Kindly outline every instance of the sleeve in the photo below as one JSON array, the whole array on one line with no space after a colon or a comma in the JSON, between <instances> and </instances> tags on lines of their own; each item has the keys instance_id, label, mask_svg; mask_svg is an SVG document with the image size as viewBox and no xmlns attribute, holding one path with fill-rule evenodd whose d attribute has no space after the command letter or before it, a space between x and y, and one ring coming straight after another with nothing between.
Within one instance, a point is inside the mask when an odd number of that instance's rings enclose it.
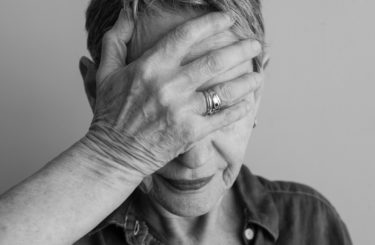
<instances>
[{"instance_id":1,"label":"sleeve","mask_svg":"<svg viewBox=\"0 0 375 245\"><path fill-rule=\"evenodd\" d=\"M301 236L301 244L328 245L352 245L352 243L347 227L332 204L323 196L317 192L306 194L299 197L299 218L297 218L299 226L296 230L302 231L303 239Z\"/></svg>"},{"instance_id":2,"label":"sleeve","mask_svg":"<svg viewBox=\"0 0 375 245\"><path fill-rule=\"evenodd\" d=\"M283 185L282 191L278 190L274 198L277 201L279 209L280 230L277 245L283 245L285 244L292 245L352 245L353 244L347 228L345 224L332 204L321 194L312 188L304 185L293 183L294 184Z\"/></svg>"},{"instance_id":3,"label":"sleeve","mask_svg":"<svg viewBox=\"0 0 375 245\"><path fill-rule=\"evenodd\" d=\"M347 228L345 224L335 209L332 206L326 207L320 218L319 220L324 228L321 232L321 238L322 240L320 244L324 244L331 245L335 244L340 245L352 245L352 241Z\"/></svg>"}]
</instances>

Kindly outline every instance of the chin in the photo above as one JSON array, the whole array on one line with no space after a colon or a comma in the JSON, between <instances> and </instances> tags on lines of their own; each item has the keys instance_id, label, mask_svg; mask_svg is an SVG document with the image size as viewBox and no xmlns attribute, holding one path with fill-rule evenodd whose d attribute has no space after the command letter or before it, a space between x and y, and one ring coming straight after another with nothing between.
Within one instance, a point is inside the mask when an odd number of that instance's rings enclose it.
<instances>
[{"instance_id":1,"label":"chin","mask_svg":"<svg viewBox=\"0 0 375 245\"><path fill-rule=\"evenodd\" d=\"M181 191L173 189L173 188L154 175L152 188L149 193L150 197L165 211L181 217L197 217L208 213L218 204L228 189L222 180L222 174L216 174L208 184L199 190L189 191Z\"/></svg>"},{"instance_id":2,"label":"chin","mask_svg":"<svg viewBox=\"0 0 375 245\"><path fill-rule=\"evenodd\" d=\"M211 205L208 203L197 202L190 200L185 200L184 202L162 199L158 198L158 200L156 200L161 207L166 211L177 216L184 217L196 217L204 215L208 213L213 209L213 205Z\"/></svg>"}]
</instances>

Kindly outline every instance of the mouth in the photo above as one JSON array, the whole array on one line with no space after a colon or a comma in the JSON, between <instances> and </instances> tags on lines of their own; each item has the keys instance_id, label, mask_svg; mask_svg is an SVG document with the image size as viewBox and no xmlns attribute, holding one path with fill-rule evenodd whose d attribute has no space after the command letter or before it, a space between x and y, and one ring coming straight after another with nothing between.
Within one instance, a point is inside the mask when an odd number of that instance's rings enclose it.
<instances>
[{"instance_id":1,"label":"mouth","mask_svg":"<svg viewBox=\"0 0 375 245\"><path fill-rule=\"evenodd\" d=\"M160 178L170 186L177 190L182 191L193 191L198 190L202 188L208 184L212 179L215 176L213 175L208 177L192 180L179 180L166 178L160 175L158 175Z\"/></svg>"}]
</instances>

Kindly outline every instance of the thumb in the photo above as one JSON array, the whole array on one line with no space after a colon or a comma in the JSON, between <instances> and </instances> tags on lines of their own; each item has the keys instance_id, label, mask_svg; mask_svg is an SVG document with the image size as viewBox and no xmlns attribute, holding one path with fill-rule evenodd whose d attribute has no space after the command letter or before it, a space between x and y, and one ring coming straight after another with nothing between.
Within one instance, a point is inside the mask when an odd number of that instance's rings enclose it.
<instances>
[{"instance_id":1,"label":"thumb","mask_svg":"<svg viewBox=\"0 0 375 245\"><path fill-rule=\"evenodd\" d=\"M130 40L132 36L134 28L134 21L131 9L129 6L126 10L122 9L116 22L112 28L106 32L103 37L102 44L101 61L98 69L97 80L99 82L103 81L108 75L117 70L124 67L126 65L127 49L126 45Z\"/></svg>"}]
</instances>

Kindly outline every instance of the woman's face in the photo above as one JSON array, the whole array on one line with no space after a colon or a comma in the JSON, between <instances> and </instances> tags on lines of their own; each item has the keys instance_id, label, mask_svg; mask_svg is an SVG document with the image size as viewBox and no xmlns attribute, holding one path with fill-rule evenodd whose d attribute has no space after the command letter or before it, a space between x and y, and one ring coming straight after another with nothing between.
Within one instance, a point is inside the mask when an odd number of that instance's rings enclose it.
<instances>
[{"instance_id":1,"label":"woman's face","mask_svg":"<svg viewBox=\"0 0 375 245\"><path fill-rule=\"evenodd\" d=\"M239 121L216 132L196 143L192 149L170 162L164 167L155 173L150 177L145 179L144 184L150 197L168 211L180 216L198 216L206 213L212 209L220 200L236 179L242 164L254 121L254 112ZM129 61L133 60L137 58L146 50L152 46L165 34L177 26L189 19L197 16L203 14L198 12L188 12L184 10L184 12L175 13L167 12L163 13L159 16L143 16L139 18L136 26L134 35L129 47ZM213 49L218 45L229 44L238 39L236 35L229 31L208 40L200 46ZM222 75L222 77L237 77L238 70L231 70ZM248 65L248 72L252 71L251 65ZM194 56L194 50L189 57Z\"/></svg>"}]
</instances>

